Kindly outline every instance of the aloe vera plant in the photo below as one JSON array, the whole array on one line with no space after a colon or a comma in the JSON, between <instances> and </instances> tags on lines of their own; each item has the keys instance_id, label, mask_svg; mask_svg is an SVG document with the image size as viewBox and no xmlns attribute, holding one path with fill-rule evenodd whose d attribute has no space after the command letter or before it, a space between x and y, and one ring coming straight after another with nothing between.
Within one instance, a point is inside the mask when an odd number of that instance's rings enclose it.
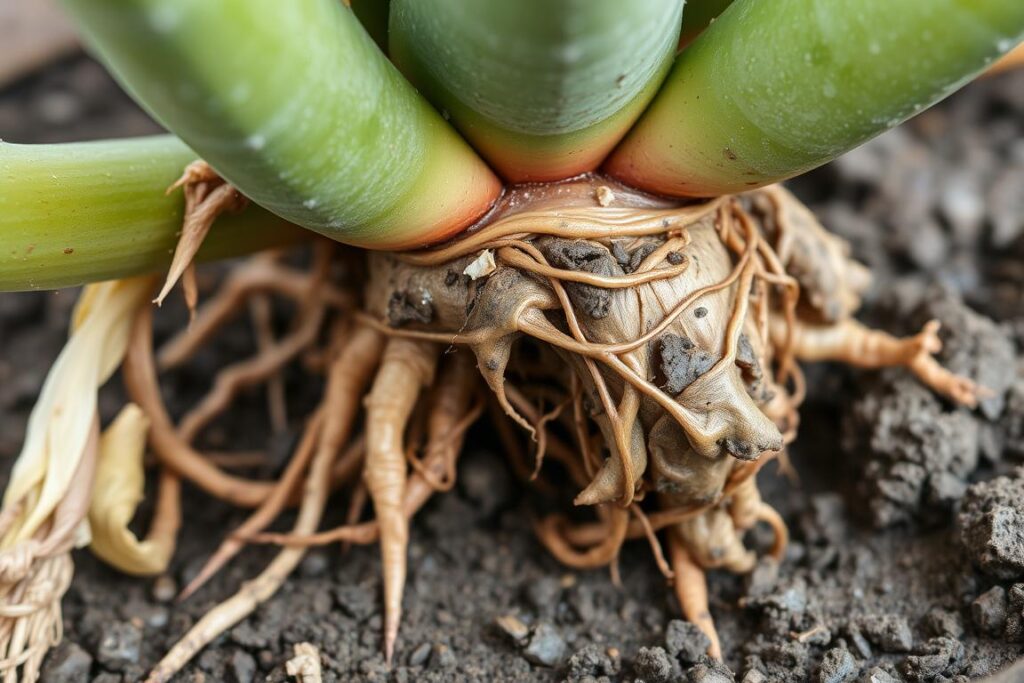
<instances>
[{"instance_id":1,"label":"aloe vera plant","mask_svg":"<svg viewBox=\"0 0 1024 683\"><path fill-rule=\"evenodd\" d=\"M154 669L150 680L167 680L205 645L272 594L312 544L380 542L384 580L384 650L389 661L398 641L410 518L433 493L452 487L464 433L488 404L514 464L536 479L547 454L576 484L575 504L593 507L594 521L579 525L555 515L538 521L537 538L563 563L581 569L612 565L630 538L647 539L688 617L709 635L711 656L721 655L707 600L704 570L749 571L757 559L742 538L758 522L772 526L776 557L786 548L786 525L758 493L755 473L795 438L803 381L798 362L832 359L863 367L903 366L948 399L971 406L985 390L937 365L937 325L904 339L862 326L852 318L869 275L779 182L824 163L900 122L966 83L1024 37L1024 4L1013 0L863 0L855 4L808 0L680 0L481 3L464 0L292 0L63 0L93 50L136 101L174 135L136 140L37 146L0 144L0 290L90 284L83 294L68 345L47 380L4 502L0 557L30 559L0 578L2 668L34 681L71 574L69 550L88 528L98 556L130 574L160 573L174 555L181 478L252 512L184 591L188 596L248 542L278 543L284 547L265 572L198 622ZM243 387L272 380L281 367L325 339L325 392L279 481L252 480L220 469L196 449L202 432ZM156 373L182 365L238 307L271 295L297 302L293 331L218 375L209 396L178 421L163 406ZM241 264L183 332L154 357L150 327L157 272L171 265L161 299L180 276L194 308L192 261L240 255L298 243L314 243L307 271L262 252ZM140 541L128 528L140 490L144 438L160 464L160 487L150 533ZM318 531L329 493L361 476L375 515L364 523L357 504L348 524ZM131 403L106 431L99 423L95 391L121 365ZM268 534L266 527L290 504L300 510L291 534ZM516 424L529 435L535 463L519 461ZM51 435L68 424L75 438L60 451ZM27 590L43 598L22 605Z\"/></svg>"}]
</instances>

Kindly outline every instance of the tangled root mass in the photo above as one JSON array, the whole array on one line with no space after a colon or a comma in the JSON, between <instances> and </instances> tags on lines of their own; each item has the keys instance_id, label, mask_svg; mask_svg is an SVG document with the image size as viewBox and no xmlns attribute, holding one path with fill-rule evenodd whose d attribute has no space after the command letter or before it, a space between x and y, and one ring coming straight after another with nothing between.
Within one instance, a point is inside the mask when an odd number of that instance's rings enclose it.
<instances>
[{"instance_id":1,"label":"tangled root mass","mask_svg":"<svg viewBox=\"0 0 1024 683\"><path fill-rule=\"evenodd\" d=\"M439 248L397 254L344 251L320 242L309 270L296 270L274 254L259 255L233 272L214 296L196 309L193 324L154 356L149 306L139 306L123 370L129 394L149 420L148 441L163 471L156 527L173 549L179 478L189 479L212 495L253 510L248 520L230 534L184 594L189 595L250 542L284 546L265 571L196 624L154 670L150 680L167 680L203 646L270 597L311 544L380 542L384 580L385 652L390 660L399 631L410 519L432 494L452 488L464 434L486 409L517 473L558 496L545 464L553 460L575 485L574 504L593 508L593 521L581 524L556 514L537 521L537 538L561 561L575 568L609 567L616 578L617 560L628 539L645 539L689 618L709 635L713 656L721 655L707 601L705 570L749 571L757 561L743 534L759 522L775 531L771 555L782 556L788 534L778 514L759 497L755 475L773 457L785 461L785 446L795 438L804 383L797 361L835 359L867 368L901 364L949 399L972 404L984 390L940 368L931 356L939 347L934 323L907 340L865 328L853 319L868 274L798 201L780 187L685 206L650 197L594 176L558 184L513 189L484 225ZM292 361L327 378L321 405L306 419L305 433L278 482L255 481L239 476L194 446L203 429L245 388L267 383L273 424L286 419L278 373ZM156 374L184 364L229 318L248 305L259 330L259 354L222 370L207 397L175 425L162 403ZM68 582L55 581L35 612L15 605L26 592L21 574L0 587L0 625L9 671L27 660L53 639L54 606ZM192 276L187 257L215 213L237 204L235 196L202 168L185 175L194 226L172 276ZM295 322L289 334L277 340L265 325L267 301L280 296L295 302ZM318 529L328 494L341 487L349 493L348 523L333 529ZM291 533L269 533L266 528L290 505L300 510ZM366 286L344 286L338 272L365 274ZM55 560L48 555L30 576L42 575Z\"/></svg>"}]
</instances>

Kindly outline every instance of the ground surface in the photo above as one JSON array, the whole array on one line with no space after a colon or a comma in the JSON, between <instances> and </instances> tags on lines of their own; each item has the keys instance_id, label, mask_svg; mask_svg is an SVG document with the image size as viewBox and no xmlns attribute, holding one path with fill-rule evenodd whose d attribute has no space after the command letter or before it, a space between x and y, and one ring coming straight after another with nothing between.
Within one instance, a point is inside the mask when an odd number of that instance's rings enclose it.
<instances>
[{"instance_id":1,"label":"ground surface","mask_svg":"<svg viewBox=\"0 0 1024 683\"><path fill-rule=\"evenodd\" d=\"M948 325L946 363L997 390L995 396L974 413L949 407L900 373L864 374L829 366L809 370L811 391L794 457L801 481L795 486L769 469L760 476L767 498L787 515L795 539L780 572L765 563L747 580L716 574L711 577L712 602L730 672L692 661L696 640L684 625L645 544L628 545L622 560L623 588L614 588L605 572L566 573L531 538L531 494L521 489L483 430L472 434L456 491L429 504L413 525L409 582L396 669L389 675L380 657L377 548L314 551L274 599L215 643L187 668L181 680L285 680L283 665L294 643L312 641L324 654L325 680L509 680L780 681L951 681L983 678L1021 655L1024 629L1024 476L1013 472L1024 456L1024 382L1020 368L1024 328L1024 72L983 82L831 166L795 183L794 188L878 275L864 318L898 332L934 316ZM135 681L203 612L260 570L270 555L267 548L250 549L192 600L178 606L168 599L243 516L193 491L187 491L185 529L172 570L159 581L125 578L79 551L75 581L65 600L65 643L50 656L45 681ZM0 138L31 142L143 134L156 129L91 61L77 57L0 93ZM18 452L31 404L63 340L74 292L0 295L0 464L5 472ZM166 400L179 410L204 393L213 369L254 348L244 319L188 369L167 378ZM264 448L265 402L255 394L242 400L208 437L208 447ZM513 642L494 621L511 614L533 628L526 644ZM294 428L300 425L302 399L319 389L291 382ZM183 312L173 305L159 316L163 336L183 323ZM271 439L271 462L289 452L295 433ZM123 398L115 385L102 396L105 415L113 414Z\"/></svg>"}]
</instances>

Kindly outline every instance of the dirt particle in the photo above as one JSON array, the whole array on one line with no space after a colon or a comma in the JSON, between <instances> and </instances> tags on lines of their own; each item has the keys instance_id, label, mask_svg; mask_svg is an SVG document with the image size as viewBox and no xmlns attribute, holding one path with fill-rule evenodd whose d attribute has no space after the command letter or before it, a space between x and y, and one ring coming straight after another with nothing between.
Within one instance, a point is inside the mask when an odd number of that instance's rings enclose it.
<instances>
[{"instance_id":1,"label":"dirt particle","mask_svg":"<svg viewBox=\"0 0 1024 683\"><path fill-rule=\"evenodd\" d=\"M901 669L905 676L912 681L932 681L943 676L948 677L958 673L965 653L963 644L954 639L946 637L937 637L928 641L921 650L923 654L908 656L901 665Z\"/></svg>"},{"instance_id":2,"label":"dirt particle","mask_svg":"<svg viewBox=\"0 0 1024 683\"><path fill-rule=\"evenodd\" d=\"M634 669L637 677L647 683L666 683L672 675L673 671L672 661L662 647L641 647L634 663Z\"/></svg>"},{"instance_id":3,"label":"dirt particle","mask_svg":"<svg viewBox=\"0 0 1024 683\"><path fill-rule=\"evenodd\" d=\"M913 635L905 617L891 614L873 615L862 618L860 622L860 627L869 640L884 652L890 653L909 652L913 646Z\"/></svg>"},{"instance_id":4,"label":"dirt particle","mask_svg":"<svg viewBox=\"0 0 1024 683\"><path fill-rule=\"evenodd\" d=\"M544 254L555 267L606 276L623 275L623 270L606 248L584 240L549 240L543 246ZM575 307L591 318L601 319L607 316L610 310L612 301L612 292L604 288L572 282L566 284L566 290Z\"/></svg>"},{"instance_id":5,"label":"dirt particle","mask_svg":"<svg viewBox=\"0 0 1024 683\"><path fill-rule=\"evenodd\" d=\"M923 621L923 626L930 635L935 636L948 636L954 638L960 638L964 632L963 622L959 614L952 611L939 608L934 608L927 613Z\"/></svg>"},{"instance_id":6,"label":"dirt particle","mask_svg":"<svg viewBox=\"0 0 1024 683\"><path fill-rule=\"evenodd\" d=\"M70 255L74 252L73 248L68 247L63 249L63 253L66 255Z\"/></svg>"},{"instance_id":7,"label":"dirt particle","mask_svg":"<svg viewBox=\"0 0 1024 683\"><path fill-rule=\"evenodd\" d=\"M177 593L177 584L171 576L165 574L158 577L154 580L152 591L153 598L159 602L165 603L172 601Z\"/></svg>"},{"instance_id":8,"label":"dirt particle","mask_svg":"<svg viewBox=\"0 0 1024 683\"><path fill-rule=\"evenodd\" d=\"M243 650L238 649L231 656L228 667L229 679L233 683L250 683L255 679L257 671L257 666L253 657Z\"/></svg>"},{"instance_id":9,"label":"dirt particle","mask_svg":"<svg viewBox=\"0 0 1024 683\"><path fill-rule=\"evenodd\" d=\"M41 680L56 683L83 683L89 680L89 674L93 659L87 652L72 641L65 640L47 656L42 672Z\"/></svg>"},{"instance_id":10,"label":"dirt particle","mask_svg":"<svg viewBox=\"0 0 1024 683\"><path fill-rule=\"evenodd\" d=\"M731 161L736 161L737 157L736 153L732 151L729 147L723 148L723 156L727 159Z\"/></svg>"},{"instance_id":11,"label":"dirt particle","mask_svg":"<svg viewBox=\"0 0 1024 683\"><path fill-rule=\"evenodd\" d=\"M421 667L426 663L431 653L431 645L427 642L422 643L412 651L407 661L409 666L414 667Z\"/></svg>"},{"instance_id":12,"label":"dirt particle","mask_svg":"<svg viewBox=\"0 0 1024 683\"><path fill-rule=\"evenodd\" d=\"M694 664L707 652L710 642L706 635L694 624L686 621L678 620L671 620L666 628L665 641L667 652L674 658L685 664Z\"/></svg>"},{"instance_id":13,"label":"dirt particle","mask_svg":"<svg viewBox=\"0 0 1024 683\"><path fill-rule=\"evenodd\" d=\"M393 327L398 327L410 323L428 324L433 320L434 312L431 294L426 289L418 289L414 291L401 290L393 292L388 303L388 323Z\"/></svg>"},{"instance_id":14,"label":"dirt particle","mask_svg":"<svg viewBox=\"0 0 1024 683\"><path fill-rule=\"evenodd\" d=\"M972 619L979 630L987 635L996 636L1002 633L1006 624L1008 603L1006 590L1000 586L996 586L977 597L971 604Z\"/></svg>"},{"instance_id":15,"label":"dirt particle","mask_svg":"<svg viewBox=\"0 0 1024 683\"><path fill-rule=\"evenodd\" d=\"M436 644L433 648L432 655L430 661L430 668L435 669L452 669L456 668L458 664L458 660L453 649L444 644Z\"/></svg>"},{"instance_id":16,"label":"dirt particle","mask_svg":"<svg viewBox=\"0 0 1024 683\"><path fill-rule=\"evenodd\" d=\"M539 666L550 667L555 667L561 662L565 655L566 645L564 640L558 631L552 626L546 622L542 622L533 629L528 642L523 650L523 656L530 662Z\"/></svg>"},{"instance_id":17,"label":"dirt particle","mask_svg":"<svg viewBox=\"0 0 1024 683\"><path fill-rule=\"evenodd\" d=\"M1004 476L970 486L964 497L958 519L961 541L973 563L987 574L1000 579L1009 580L1024 576L1024 469L1017 469L1013 477Z\"/></svg>"},{"instance_id":18,"label":"dirt particle","mask_svg":"<svg viewBox=\"0 0 1024 683\"><path fill-rule=\"evenodd\" d=\"M118 671L138 662L142 643L142 630L131 622L121 622L115 621L103 626L96 652L96 658L107 669Z\"/></svg>"},{"instance_id":19,"label":"dirt particle","mask_svg":"<svg viewBox=\"0 0 1024 683\"><path fill-rule=\"evenodd\" d=\"M832 648L824 654L818 674L818 683L846 683L852 680L857 672L855 660L849 651L844 648Z\"/></svg>"},{"instance_id":20,"label":"dirt particle","mask_svg":"<svg viewBox=\"0 0 1024 683\"><path fill-rule=\"evenodd\" d=\"M572 683L583 683L587 681L592 682L598 678L615 676L619 671L619 663L617 657L613 657L606 651L595 645L591 644L576 651L569 659L568 663L567 682Z\"/></svg>"},{"instance_id":21,"label":"dirt particle","mask_svg":"<svg viewBox=\"0 0 1024 683\"><path fill-rule=\"evenodd\" d=\"M733 673L724 663L705 658L705 660L690 668L686 673L688 683L735 683L735 677Z\"/></svg>"},{"instance_id":22,"label":"dirt particle","mask_svg":"<svg viewBox=\"0 0 1024 683\"><path fill-rule=\"evenodd\" d=\"M670 395L676 396L712 367L716 359L711 353L700 349L687 337L673 334L664 334L657 342L661 373L665 380L661 387Z\"/></svg>"}]
</instances>

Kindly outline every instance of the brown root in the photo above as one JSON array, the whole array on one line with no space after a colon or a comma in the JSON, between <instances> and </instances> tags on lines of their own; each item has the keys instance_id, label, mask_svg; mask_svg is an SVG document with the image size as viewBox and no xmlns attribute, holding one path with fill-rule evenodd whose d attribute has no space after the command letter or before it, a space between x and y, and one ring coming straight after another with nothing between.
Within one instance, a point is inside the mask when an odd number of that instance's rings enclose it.
<instances>
[{"instance_id":1,"label":"brown root","mask_svg":"<svg viewBox=\"0 0 1024 683\"><path fill-rule=\"evenodd\" d=\"M367 453L364 477L370 496L373 501L380 530L385 609L385 658L390 663L399 627L401 604L406 572L408 536L408 521L402 510L402 500L406 484L406 464L404 434L420 391L432 384L439 350L431 344L403 339L391 339L387 344L373 387L366 400Z\"/></svg>"}]
</instances>

